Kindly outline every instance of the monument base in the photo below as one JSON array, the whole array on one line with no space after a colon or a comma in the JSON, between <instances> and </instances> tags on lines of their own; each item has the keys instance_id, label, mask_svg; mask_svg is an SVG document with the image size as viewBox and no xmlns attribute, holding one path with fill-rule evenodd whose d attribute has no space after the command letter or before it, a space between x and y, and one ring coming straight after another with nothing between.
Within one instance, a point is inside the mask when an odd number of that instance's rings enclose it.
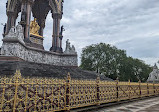
<instances>
[{"instance_id":1,"label":"monument base","mask_svg":"<svg viewBox=\"0 0 159 112\"><path fill-rule=\"evenodd\" d=\"M40 49L43 49L44 50L43 44L43 40L45 40L42 38L45 38L39 35L30 34L30 41L32 42L27 44L28 46Z\"/></svg>"},{"instance_id":2,"label":"monument base","mask_svg":"<svg viewBox=\"0 0 159 112\"><path fill-rule=\"evenodd\" d=\"M23 77L48 77L64 79L66 76L67 78L68 71L71 75L71 78L74 79L89 79L95 80L99 74L98 74L94 72L83 70L77 67L68 66L66 67L60 66L56 66L45 64L39 64L30 62L20 61L12 61L14 60L6 61L1 61L0 59L0 76L13 76L16 70L20 70ZM102 79L100 80L110 80L110 81L112 80L108 78L103 75L99 77Z\"/></svg>"},{"instance_id":3,"label":"monument base","mask_svg":"<svg viewBox=\"0 0 159 112\"><path fill-rule=\"evenodd\" d=\"M3 42L1 49L1 55L6 56L13 56L21 59L27 62L31 62L38 63L46 64L60 66L68 66L77 67L78 65L77 54L69 54L59 53L47 51L40 49L35 48L27 46L26 44L20 41L16 38L5 38L4 37Z\"/></svg>"},{"instance_id":4,"label":"monument base","mask_svg":"<svg viewBox=\"0 0 159 112\"><path fill-rule=\"evenodd\" d=\"M53 52L63 53L63 49L58 47L53 46L53 47L50 48L50 51Z\"/></svg>"},{"instance_id":5,"label":"monument base","mask_svg":"<svg viewBox=\"0 0 159 112\"><path fill-rule=\"evenodd\" d=\"M6 56L0 55L0 61L25 61L20 58L13 56Z\"/></svg>"}]
</instances>

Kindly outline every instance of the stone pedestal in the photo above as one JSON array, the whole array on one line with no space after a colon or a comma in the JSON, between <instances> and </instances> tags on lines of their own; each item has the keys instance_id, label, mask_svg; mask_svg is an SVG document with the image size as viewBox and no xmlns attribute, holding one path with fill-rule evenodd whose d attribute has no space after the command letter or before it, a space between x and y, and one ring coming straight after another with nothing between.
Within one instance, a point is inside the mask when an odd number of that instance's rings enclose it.
<instances>
[{"instance_id":1,"label":"stone pedestal","mask_svg":"<svg viewBox=\"0 0 159 112\"><path fill-rule=\"evenodd\" d=\"M63 49L61 47L53 46L50 48L51 53L52 52L63 53Z\"/></svg>"},{"instance_id":2,"label":"stone pedestal","mask_svg":"<svg viewBox=\"0 0 159 112\"><path fill-rule=\"evenodd\" d=\"M31 34L30 37L31 44L30 42L32 48L33 47L41 49L44 49L43 44L44 37L43 37L39 35L39 36Z\"/></svg>"}]
</instances>

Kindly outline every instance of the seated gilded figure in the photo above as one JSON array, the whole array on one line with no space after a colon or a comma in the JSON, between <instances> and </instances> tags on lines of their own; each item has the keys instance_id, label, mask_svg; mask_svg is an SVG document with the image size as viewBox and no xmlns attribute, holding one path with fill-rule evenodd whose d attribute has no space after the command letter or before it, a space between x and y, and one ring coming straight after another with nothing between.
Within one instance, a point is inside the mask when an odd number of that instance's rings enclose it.
<instances>
[{"instance_id":1,"label":"seated gilded figure","mask_svg":"<svg viewBox=\"0 0 159 112\"><path fill-rule=\"evenodd\" d=\"M36 19L35 17L33 21L31 21L30 26L30 34L35 35L39 37L43 37L39 35L39 31L40 27L36 21Z\"/></svg>"}]
</instances>

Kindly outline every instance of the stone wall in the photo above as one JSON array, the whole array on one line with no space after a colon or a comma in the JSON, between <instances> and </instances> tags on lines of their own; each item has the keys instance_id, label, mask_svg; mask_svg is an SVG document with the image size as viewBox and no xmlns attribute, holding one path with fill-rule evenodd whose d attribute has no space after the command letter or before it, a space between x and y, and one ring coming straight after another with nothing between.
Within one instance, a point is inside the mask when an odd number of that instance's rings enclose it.
<instances>
[{"instance_id":1,"label":"stone wall","mask_svg":"<svg viewBox=\"0 0 159 112\"><path fill-rule=\"evenodd\" d=\"M3 39L3 42L1 50L1 54L4 56L15 56L20 58L24 60L29 62L40 63L53 65L62 66L78 66L77 54L70 54L72 55L67 54L55 53L48 51L38 49L26 46L25 44L20 42L19 40L15 38L16 39Z\"/></svg>"}]
</instances>

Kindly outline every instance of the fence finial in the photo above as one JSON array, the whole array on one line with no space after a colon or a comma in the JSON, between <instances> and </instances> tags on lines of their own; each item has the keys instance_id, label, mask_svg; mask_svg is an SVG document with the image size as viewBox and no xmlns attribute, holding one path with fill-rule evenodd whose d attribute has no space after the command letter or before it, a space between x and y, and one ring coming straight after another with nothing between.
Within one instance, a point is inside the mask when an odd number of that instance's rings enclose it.
<instances>
[{"instance_id":1,"label":"fence finial","mask_svg":"<svg viewBox=\"0 0 159 112\"><path fill-rule=\"evenodd\" d=\"M119 77L118 78L117 76L116 81L119 82Z\"/></svg>"},{"instance_id":2,"label":"fence finial","mask_svg":"<svg viewBox=\"0 0 159 112\"><path fill-rule=\"evenodd\" d=\"M69 72L68 71L67 79L69 79L70 81L71 77Z\"/></svg>"},{"instance_id":3,"label":"fence finial","mask_svg":"<svg viewBox=\"0 0 159 112\"><path fill-rule=\"evenodd\" d=\"M15 75L14 73L14 78L16 78L17 79L22 77L21 74L20 70L16 70Z\"/></svg>"},{"instance_id":4,"label":"fence finial","mask_svg":"<svg viewBox=\"0 0 159 112\"><path fill-rule=\"evenodd\" d=\"M100 80L100 76L98 74L97 79L98 80Z\"/></svg>"}]
</instances>

